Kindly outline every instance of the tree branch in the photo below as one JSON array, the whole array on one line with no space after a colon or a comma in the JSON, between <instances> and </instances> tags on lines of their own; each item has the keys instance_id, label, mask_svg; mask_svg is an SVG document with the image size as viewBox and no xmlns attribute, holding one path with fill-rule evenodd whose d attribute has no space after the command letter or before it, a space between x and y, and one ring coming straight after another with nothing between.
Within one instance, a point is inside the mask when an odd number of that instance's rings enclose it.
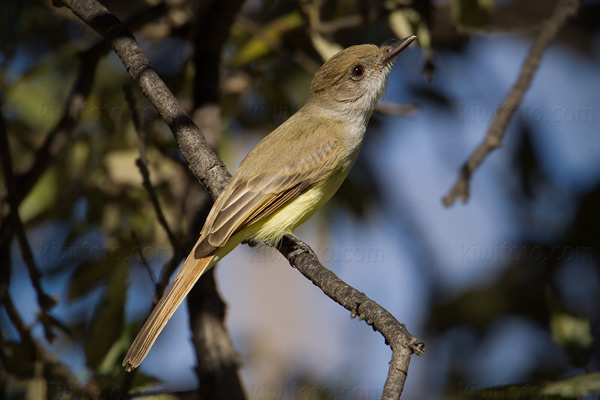
<instances>
[{"instance_id":1,"label":"tree branch","mask_svg":"<svg viewBox=\"0 0 600 400\"><path fill-rule=\"evenodd\" d=\"M93 83L96 67L99 61L110 49L105 41L100 41L79 55L80 63L78 74L69 97L64 107L64 113L57 125L49 132L42 145L36 152L33 163L24 172L17 174L16 179L18 183L18 193L17 198L20 203L27 195L40 177L60 152L66 147L86 105L86 100L90 93ZM166 11L165 3L161 3L155 6L146 8L133 16L125 23L133 29L137 29Z\"/></svg>"},{"instance_id":2,"label":"tree branch","mask_svg":"<svg viewBox=\"0 0 600 400\"><path fill-rule=\"evenodd\" d=\"M231 176L227 171L225 165L207 145L205 139L198 128L180 105L176 98L166 85L152 68L145 54L129 30L122 24L120 20L101 4L94 0L56 0L57 4L62 4L70 8L75 15L104 37L122 61L127 71L154 107L173 133L181 151L193 173L210 193L212 198L216 198Z\"/></svg>"},{"instance_id":3,"label":"tree branch","mask_svg":"<svg viewBox=\"0 0 600 400\"><path fill-rule=\"evenodd\" d=\"M214 267L192 289L187 297L187 301L192 343L195 351L196 359L195 373L199 384L199 397L207 399L242 400L246 398L238 372L241 364L240 358L234 346L225 321L227 307L219 293L215 279ZM192 114L194 122L199 126L211 148L216 151L220 142L221 126L220 88L221 76L221 62L223 49L228 40L232 24L243 4L244 0L214 0L203 3L196 12L197 19L192 40L194 48L193 61L195 69L193 89L194 109ZM202 205L197 213L196 220L204 222L213 203L207 193L202 191ZM198 231L196 225L192 224L191 234L196 236Z\"/></svg>"},{"instance_id":4,"label":"tree branch","mask_svg":"<svg viewBox=\"0 0 600 400\"><path fill-rule=\"evenodd\" d=\"M403 389L412 352L418 355L424 354L424 343L409 333L404 324L399 323L397 319L383 307L340 279L333 272L322 265L309 247L304 243L292 235L285 235L278 248L281 254L288 259L289 263L334 301L351 312L351 318L357 317L364 321L383 336L392 349L393 353L387 378L384 388L382 399L390 400L399 398Z\"/></svg>"},{"instance_id":5,"label":"tree branch","mask_svg":"<svg viewBox=\"0 0 600 400\"><path fill-rule=\"evenodd\" d=\"M15 307L8 290L9 282L4 275L1 283L0 281L0 300L11 322L16 329L21 339L21 343L32 348L35 359L41 361L46 376L51 376L63 384L65 389L79 398L92 400L100 398L100 390L94 383L90 383L84 386L80 386L77 377L72 374L69 368L56 359L52 354L45 350L43 346L31 337L30 328L24 323ZM21 360L26 364L33 360ZM32 361L31 365L35 364Z\"/></svg>"},{"instance_id":6,"label":"tree branch","mask_svg":"<svg viewBox=\"0 0 600 400\"><path fill-rule=\"evenodd\" d=\"M519 106L532 81L544 53L568 18L576 14L579 7L579 0L558 0L554 12L543 24L531 48L528 56L521 70L517 81L503 102L489 128L484 139L459 170L459 175L455 183L443 200L445 206L451 206L458 197L464 203L469 199L469 188L472 175L490 153L501 146L508 126L514 112Z\"/></svg>"},{"instance_id":7,"label":"tree branch","mask_svg":"<svg viewBox=\"0 0 600 400\"><path fill-rule=\"evenodd\" d=\"M2 104L0 100L0 155L2 162L3 172L10 208L10 218L12 222L12 227L17 237L23 258L27 267L30 279L37 295L37 300L40 307L40 319L44 328L44 332L48 341L52 341L55 336L52 330L52 322L55 318L47 317L47 313L56 305L56 300L44 292L41 282L41 275L35 263L34 256L27 238L24 226L19 215L18 208L19 204L16 185L13 170L8 140L4 118L2 110Z\"/></svg>"},{"instance_id":8,"label":"tree branch","mask_svg":"<svg viewBox=\"0 0 600 400\"><path fill-rule=\"evenodd\" d=\"M185 113L174 96L153 70L139 45L118 19L103 6L94 0L62 0L62 4L68 6L77 16L103 36L111 45L123 62L131 76L137 83L171 129L184 156L190 165L190 169L209 191L212 197L216 198L231 177L222 162L206 144L199 130ZM343 282L330 271L321 265L310 248L299 241L288 237L279 246L280 251L289 261L291 265L295 267L336 302L352 312L352 316L358 316L383 335L392 348L393 354L388 377L382 399L398 399L403 389L411 353L422 354L424 345L408 332L389 312L362 293Z\"/></svg>"},{"instance_id":9,"label":"tree branch","mask_svg":"<svg viewBox=\"0 0 600 400\"><path fill-rule=\"evenodd\" d=\"M15 173L16 198L17 206L27 196L35 184L57 156L66 148L80 118L92 87L95 72L98 61L111 49L105 41L100 41L79 55L80 63L77 77L65 105L63 114L59 122L46 136L43 144L36 151L31 164L23 172ZM155 6L147 8L132 16L127 22L132 29L136 29L163 13L166 8L164 2ZM9 241L13 233L10 221L10 215L7 219L3 217L0 227L0 241Z\"/></svg>"},{"instance_id":10,"label":"tree branch","mask_svg":"<svg viewBox=\"0 0 600 400\"><path fill-rule=\"evenodd\" d=\"M148 167L148 162L145 149L145 136L142 130L139 112L137 107L135 98L130 85L126 85L124 88L126 102L127 102L131 112L134 125L138 139L138 144L140 156L136 161L136 165L138 168L142 177L142 183L149 197L155 211L159 223L165 232L175 253L179 253L180 244L170 228L163 211L156 193L150 179L150 173Z\"/></svg>"}]
</instances>

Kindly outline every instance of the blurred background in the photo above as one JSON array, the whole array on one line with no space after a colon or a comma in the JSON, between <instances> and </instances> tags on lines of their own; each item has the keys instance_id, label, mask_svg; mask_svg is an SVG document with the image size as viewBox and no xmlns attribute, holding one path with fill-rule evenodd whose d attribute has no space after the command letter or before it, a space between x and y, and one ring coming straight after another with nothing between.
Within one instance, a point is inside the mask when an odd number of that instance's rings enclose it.
<instances>
[{"instance_id":1,"label":"blurred background","mask_svg":"<svg viewBox=\"0 0 600 400\"><path fill-rule=\"evenodd\" d=\"M132 29L155 69L190 113L232 173L252 146L300 107L308 96L312 74L333 53L352 44L376 43L416 33L420 39L395 62L384 97L369 126L361 154L347 181L326 207L296 232L338 276L386 308L427 346L425 356L412 358L403 399L520 398L597 398L600 394L600 352L597 345L600 321L600 1L582 1L576 16L568 20L544 55L531 86L509 124L503 146L491 154L473 176L469 203L444 207L442 200L457 178L460 167L483 138L503 100L516 81L536 34L556 8L555 0L432 0L198 1L190 0L109 2L102 3ZM0 87L4 125L3 176L13 176L0 185L1 330L0 387L8 399L119 397L122 389L170 394L164 398L193 398L199 377L186 303L177 311L134 378L127 378L119 363L148 313L163 266L175 267L201 227L207 196L186 165L169 130L134 85L116 55L66 7L56 8L47 0L6 1L0 7ZM336 304L293 269L274 249L239 247L215 269L216 286L227 306L225 323L238 356L240 380L248 399L380 399L391 353L380 335ZM161 226L136 162L145 164L172 237ZM136 105L142 127L136 132L129 107Z\"/></svg>"}]
</instances>

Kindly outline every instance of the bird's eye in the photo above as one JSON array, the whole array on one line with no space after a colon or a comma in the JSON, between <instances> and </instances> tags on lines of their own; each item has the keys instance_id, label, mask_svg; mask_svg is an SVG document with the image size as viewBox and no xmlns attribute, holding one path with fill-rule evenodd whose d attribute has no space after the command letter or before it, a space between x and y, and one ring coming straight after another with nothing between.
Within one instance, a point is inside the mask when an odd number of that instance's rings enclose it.
<instances>
[{"instance_id":1,"label":"bird's eye","mask_svg":"<svg viewBox=\"0 0 600 400\"><path fill-rule=\"evenodd\" d=\"M357 65L353 68L352 72L353 76L358 77L362 76L364 73L364 67L361 65Z\"/></svg>"}]
</instances>

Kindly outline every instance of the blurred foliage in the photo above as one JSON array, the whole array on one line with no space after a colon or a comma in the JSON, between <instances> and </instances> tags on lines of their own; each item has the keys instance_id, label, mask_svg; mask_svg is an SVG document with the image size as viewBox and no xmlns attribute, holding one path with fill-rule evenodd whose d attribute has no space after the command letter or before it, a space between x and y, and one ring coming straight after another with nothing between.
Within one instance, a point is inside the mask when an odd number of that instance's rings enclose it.
<instances>
[{"instance_id":1,"label":"blurred foliage","mask_svg":"<svg viewBox=\"0 0 600 400\"><path fill-rule=\"evenodd\" d=\"M560 301L554 292L549 289L546 292L546 298L551 314L551 330L554 341L562 347L566 353L570 362L574 367L579 368L586 369L590 359L591 355L593 340L591 329L590 321L586 319L578 317L568 312L566 308Z\"/></svg>"},{"instance_id":2,"label":"blurred foliage","mask_svg":"<svg viewBox=\"0 0 600 400\"><path fill-rule=\"evenodd\" d=\"M452 3L452 16L456 23L461 25L473 27L484 27L489 21L494 5L494 0L454 0Z\"/></svg>"},{"instance_id":3,"label":"blurred foliage","mask_svg":"<svg viewBox=\"0 0 600 400\"><path fill-rule=\"evenodd\" d=\"M142 255L160 269L174 253L168 238L159 225L135 163L140 154L140 142L133 127L121 87L130 80L118 59L111 53L96 66L93 88L77 121L59 132L53 140L50 162L18 209L28 231L50 226L57 232L33 249L43 276L67 282L58 319L70 327L71 337L62 332L51 351L82 354L85 366L71 372L84 385L113 389L121 387L126 376L119 363L144 315L136 315L136 323L126 324L125 315L129 276L140 271ZM310 80L316 68L339 49L358 42L380 43L394 36L418 35L420 47L424 50L424 73L432 74L437 48L459 52L471 36L459 32L461 27L510 29L537 25L554 2L496 2L489 0L415 1L404 0L322 1L281 2L249 2L232 26L223 54L220 103L223 131L219 151L229 166L246 134L264 135L292 114L307 97ZM598 329L599 311L587 315L565 305L555 281L555 273L566 266L555 258L522 258L506 265L502 273L481 287L469 288L449 298L441 295L433 298L426 331L433 338L459 326L468 328L479 340L489 334L495 322L506 316L522 317L548 331L570 363L536 364L527 385L459 392L458 384L469 379L460 367L452 366L447 390L448 398L553 398L570 399L600 394L598 373L573 372L573 368L597 368L600 358L593 338ZM100 39L64 8L54 8L49 1L5 1L0 9L0 85L12 159L17 178L32 166L49 134L69 112L64 107L83 64L78 57ZM142 148L148 159L151 179L172 230L181 238L189 238L190 224L202 200L202 190L186 168L170 132L139 93L138 105L145 137ZM190 52L197 17L208 9L202 1L167 1L167 11L150 19L135 32L161 76L191 113L194 70ZM3 316L0 361L8 377L2 377L0 387L12 399L52 397L55 377L41 375L38 357L30 343L19 342ZM553 249L584 246L598 269L600 242L600 184L586 193L579 193L575 216L561 237L541 243L535 235L522 238L521 246L531 246L551 256ZM520 180L521 192L515 196L516 209L528 209L543 187L546 196L561 196L540 167L528 126L523 122L514 170ZM359 219L380 204L381 190L369 165L361 160L335 199L335 204L352 211ZM574 48L589 49L590 31L598 30L598 6L588 6L575 30ZM123 20L148 8L150 1L102 2ZM450 108L453 102L445 93L423 86L414 86L413 93L427 103ZM328 399L334 395L314 383L301 380L299 386L307 399ZM150 387L158 379L138 372L130 386L136 390ZM2 232L8 230L5 181L0 185ZM153 399L193 398L193 393L147 396ZM19 257L7 250L0 257L16 264ZM55 398L77 398L61 390Z\"/></svg>"},{"instance_id":4,"label":"blurred foliage","mask_svg":"<svg viewBox=\"0 0 600 400\"><path fill-rule=\"evenodd\" d=\"M591 396L600 395L600 373L589 373L558 381L537 385L515 385L470 391L462 393L458 398L463 399L486 399L499 400L503 399L510 400L561 399L569 399L590 398Z\"/></svg>"}]
</instances>

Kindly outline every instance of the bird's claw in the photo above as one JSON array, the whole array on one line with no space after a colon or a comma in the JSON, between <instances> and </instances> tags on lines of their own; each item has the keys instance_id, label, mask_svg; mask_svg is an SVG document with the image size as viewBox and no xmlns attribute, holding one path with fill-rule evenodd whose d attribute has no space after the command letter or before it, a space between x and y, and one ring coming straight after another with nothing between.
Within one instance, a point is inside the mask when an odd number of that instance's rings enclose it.
<instances>
[{"instance_id":1,"label":"bird's claw","mask_svg":"<svg viewBox=\"0 0 600 400\"><path fill-rule=\"evenodd\" d=\"M289 254L288 252L287 258L290 260L294 260L298 256L303 253L307 253L308 254L316 259L318 258L316 254L309 245L304 242L293 235L289 234L286 235L294 244L293 250Z\"/></svg>"}]
</instances>

